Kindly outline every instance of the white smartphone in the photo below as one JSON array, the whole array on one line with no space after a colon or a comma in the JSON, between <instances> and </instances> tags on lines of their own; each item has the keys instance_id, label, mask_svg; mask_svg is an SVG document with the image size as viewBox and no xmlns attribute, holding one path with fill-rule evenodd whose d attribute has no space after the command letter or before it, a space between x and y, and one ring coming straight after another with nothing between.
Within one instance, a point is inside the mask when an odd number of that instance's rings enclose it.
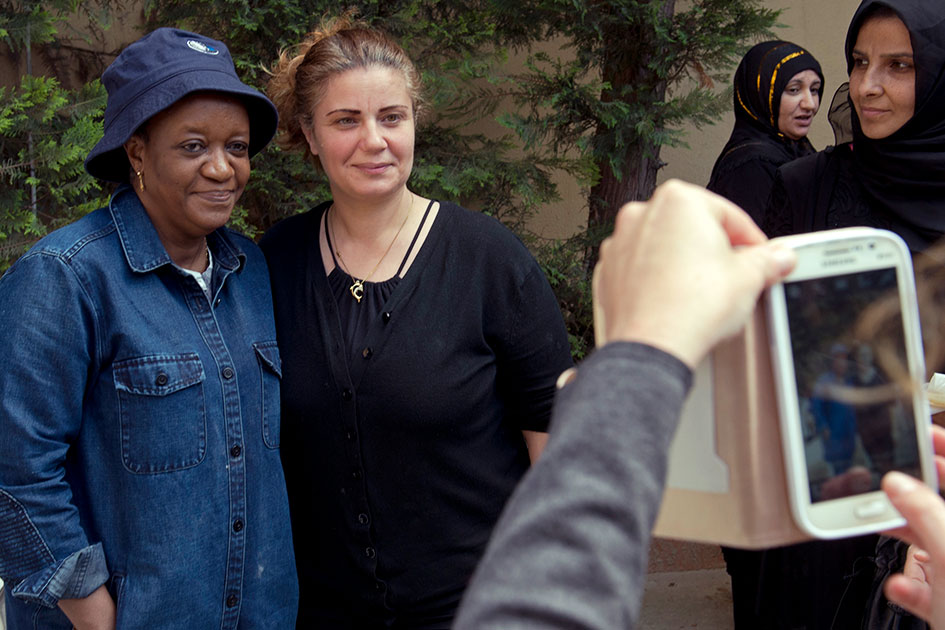
<instances>
[{"instance_id":1,"label":"white smartphone","mask_svg":"<svg viewBox=\"0 0 945 630\"><path fill-rule=\"evenodd\" d=\"M911 257L905 244L895 233L865 227L823 231L777 239L798 252L798 266L784 281L767 290L766 305L786 472L792 511L799 527L816 538L836 538L871 533L905 524L879 488L883 474L896 469L937 487L930 433L930 414L921 383L926 379Z\"/></svg>"}]
</instances>

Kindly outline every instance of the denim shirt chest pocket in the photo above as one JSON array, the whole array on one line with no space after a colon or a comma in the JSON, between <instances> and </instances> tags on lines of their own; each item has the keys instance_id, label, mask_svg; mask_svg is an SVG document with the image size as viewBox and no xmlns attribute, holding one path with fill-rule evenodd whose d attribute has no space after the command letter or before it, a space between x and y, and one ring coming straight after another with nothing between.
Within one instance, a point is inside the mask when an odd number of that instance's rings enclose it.
<instances>
[{"instance_id":1,"label":"denim shirt chest pocket","mask_svg":"<svg viewBox=\"0 0 945 630\"><path fill-rule=\"evenodd\" d=\"M280 414L280 383L282 375L281 358L276 341L254 342L253 345L259 365L261 391L260 396L262 412L261 416L263 439L266 446L272 449L280 448L281 419Z\"/></svg>"},{"instance_id":2,"label":"denim shirt chest pocket","mask_svg":"<svg viewBox=\"0 0 945 630\"><path fill-rule=\"evenodd\" d=\"M132 473L143 474L163 473L190 468L200 463L205 456L207 435L206 420L206 408L203 384L205 377L202 363L196 353L142 356L116 362L113 369L115 386L118 398L121 435L121 451L124 467Z\"/></svg>"}]
</instances>

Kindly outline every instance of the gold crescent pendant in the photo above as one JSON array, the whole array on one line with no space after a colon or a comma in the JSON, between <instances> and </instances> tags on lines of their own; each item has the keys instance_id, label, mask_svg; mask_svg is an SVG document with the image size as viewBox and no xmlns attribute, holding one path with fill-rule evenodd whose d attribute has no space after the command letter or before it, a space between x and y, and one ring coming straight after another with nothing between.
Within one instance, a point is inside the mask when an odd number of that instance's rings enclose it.
<instances>
[{"instance_id":1,"label":"gold crescent pendant","mask_svg":"<svg viewBox=\"0 0 945 630\"><path fill-rule=\"evenodd\" d=\"M356 300L359 304L362 298L364 290L362 281L355 279L353 283L349 288L349 291Z\"/></svg>"}]
</instances>

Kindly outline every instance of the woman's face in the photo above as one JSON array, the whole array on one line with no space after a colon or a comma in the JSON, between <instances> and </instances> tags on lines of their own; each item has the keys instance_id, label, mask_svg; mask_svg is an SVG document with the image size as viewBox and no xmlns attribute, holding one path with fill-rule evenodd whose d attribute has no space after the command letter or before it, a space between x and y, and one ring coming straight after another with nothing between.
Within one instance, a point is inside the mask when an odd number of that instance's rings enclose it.
<instances>
[{"instance_id":1,"label":"woman's face","mask_svg":"<svg viewBox=\"0 0 945 630\"><path fill-rule=\"evenodd\" d=\"M799 140L807 135L814 117L819 110L820 100L821 79L815 71L808 69L795 74L786 85L781 96L778 124L779 131L786 136L794 140Z\"/></svg>"},{"instance_id":2,"label":"woman's face","mask_svg":"<svg viewBox=\"0 0 945 630\"><path fill-rule=\"evenodd\" d=\"M890 136L912 118L915 110L915 69L912 46L908 30L898 17L875 17L867 20L860 28L852 54L853 64L850 76L850 96L859 119L861 129L867 138L880 139Z\"/></svg>"},{"instance_id":3,"label":"woman's face","mask_svg":"<svg viewBox=\"0 0 945 630\"><path fill-rule=\"evenodd\" d=\"M399 192L404 188L412 170L415 128L411 101L402 72L386 67L375 66L347 71L329 79L323 99L315 106L310 126L302 124L311 152L318 157L329 179L335 201L345 198L357 201L375 201Z\"/></svg>"},{"instance_id":4,"label":"woman's face","mask_svg":"<svg viewBox=\"0 0 945 630\"><path fill-rule=\"evenodd\" d=\"M208 93L198 93L184 98L148 120L143 134L136 134L124 145L133 169L141 171L145 189L141 191L137 177L131 182L163 241L169 240L182 245L205 236L226 223L249 178L250 164L248 151L250 127L247 111L240 101L225 96Z\"/></svg>"}]
</instances>

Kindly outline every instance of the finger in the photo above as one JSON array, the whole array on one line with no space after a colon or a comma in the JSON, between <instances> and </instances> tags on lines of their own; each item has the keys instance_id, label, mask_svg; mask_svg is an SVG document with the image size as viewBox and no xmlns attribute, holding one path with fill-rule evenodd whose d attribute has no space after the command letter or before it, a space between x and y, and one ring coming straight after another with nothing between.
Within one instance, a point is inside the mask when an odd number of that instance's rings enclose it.
<instances>
[{"instance_id":1,"label":"finger","mask_svg":"<svg viewBox=\"0 0 945 630\"><path fill-rule=\"evenodd\" d=\"M705 207L721 226L732 246L749 245L755 245L767 242L767 238L746 212L726 199L701 187L679 180L669 180L658 188L652 199L661 206L665 204L672 205L675 199L681 202L690 203L694 195L701 199Z\"/></svg>"},{"instance_id":2,"label":"finger","mask_svg":"<svg viewBox=\"0 0 945 630\"><path fill-rule=\"evenodd\" d=\"M712 206L717 212L721 226L728 236L730 243L734 246L756 245L767 242L767 238L760 228L756 225L749 215L740 208L726 202Z\"/></svg>"},{"instance_id":3,"label":"finger","mask_svg":"<svg viewBox=\"0 0 945 630\"><path fill-rule=\"evenodd\" d=\"M910 527L906 526L882 531L881 534L891 537L896 538L910 544L917 544L915 536Z\"/></svg>"},{"instance_id":4,"label":"finger","mask_svg":"<svg viewBox=\"0 0 945 630\"><path fill-rule=\"evenodd\" d=\"M898 573L888 578L884 585L884 592L888 600L925 620L929 620L931 616L932 593L929 585L906 577Z\"/></svg>"},{"instance_id":5,"label":"finger","mask_svg":"<svg viewBox=\"0 0 945 630\"><path fill-rule=\"evenodd\" d=\"M928 552L933 558L945 559L945 538L941 534L945 529L945 504L939 495L923 484L907 475L895 471L886 474L882 481L882 488L894 506L907 521L917 544Z\"/></svg>"},{"instance_id":6,"label":"finger","mask_svg":"<svg viewBox=\"0 0 945 630\"><path fill-rule=\"evenodd\" d=\"M647 211L647 203L635 201L624 204L619 210L615 219L614 230L613 235L621 235L625 233L634 234L639 231L638 226Z\"/></svg>"},{"instance_id":7,"label":"finger","mask_svg":"<svg viewBox=\"0 0 945 630\"><path fill-rule=\"evenodd\" d=\"M762 288L769 286L781 280L792 271L797 261L796 253L790 248L775 242L767 242L759 245L741 248L735 252L735 257L745 269L747 274L755 276L747 281L751 283L750 287L760 292Z\"/></svg>"},{"instance_id":8,"label":"finger","mask_svg":"<svg viewBox=\"0 0 945 630\"><path fill-rule=\"evenodd\" d=\"M936 454L943 456L945 456L945 428L938 425L932 425L931 428L933 447Z\"/></svg>"}]
</instances>

